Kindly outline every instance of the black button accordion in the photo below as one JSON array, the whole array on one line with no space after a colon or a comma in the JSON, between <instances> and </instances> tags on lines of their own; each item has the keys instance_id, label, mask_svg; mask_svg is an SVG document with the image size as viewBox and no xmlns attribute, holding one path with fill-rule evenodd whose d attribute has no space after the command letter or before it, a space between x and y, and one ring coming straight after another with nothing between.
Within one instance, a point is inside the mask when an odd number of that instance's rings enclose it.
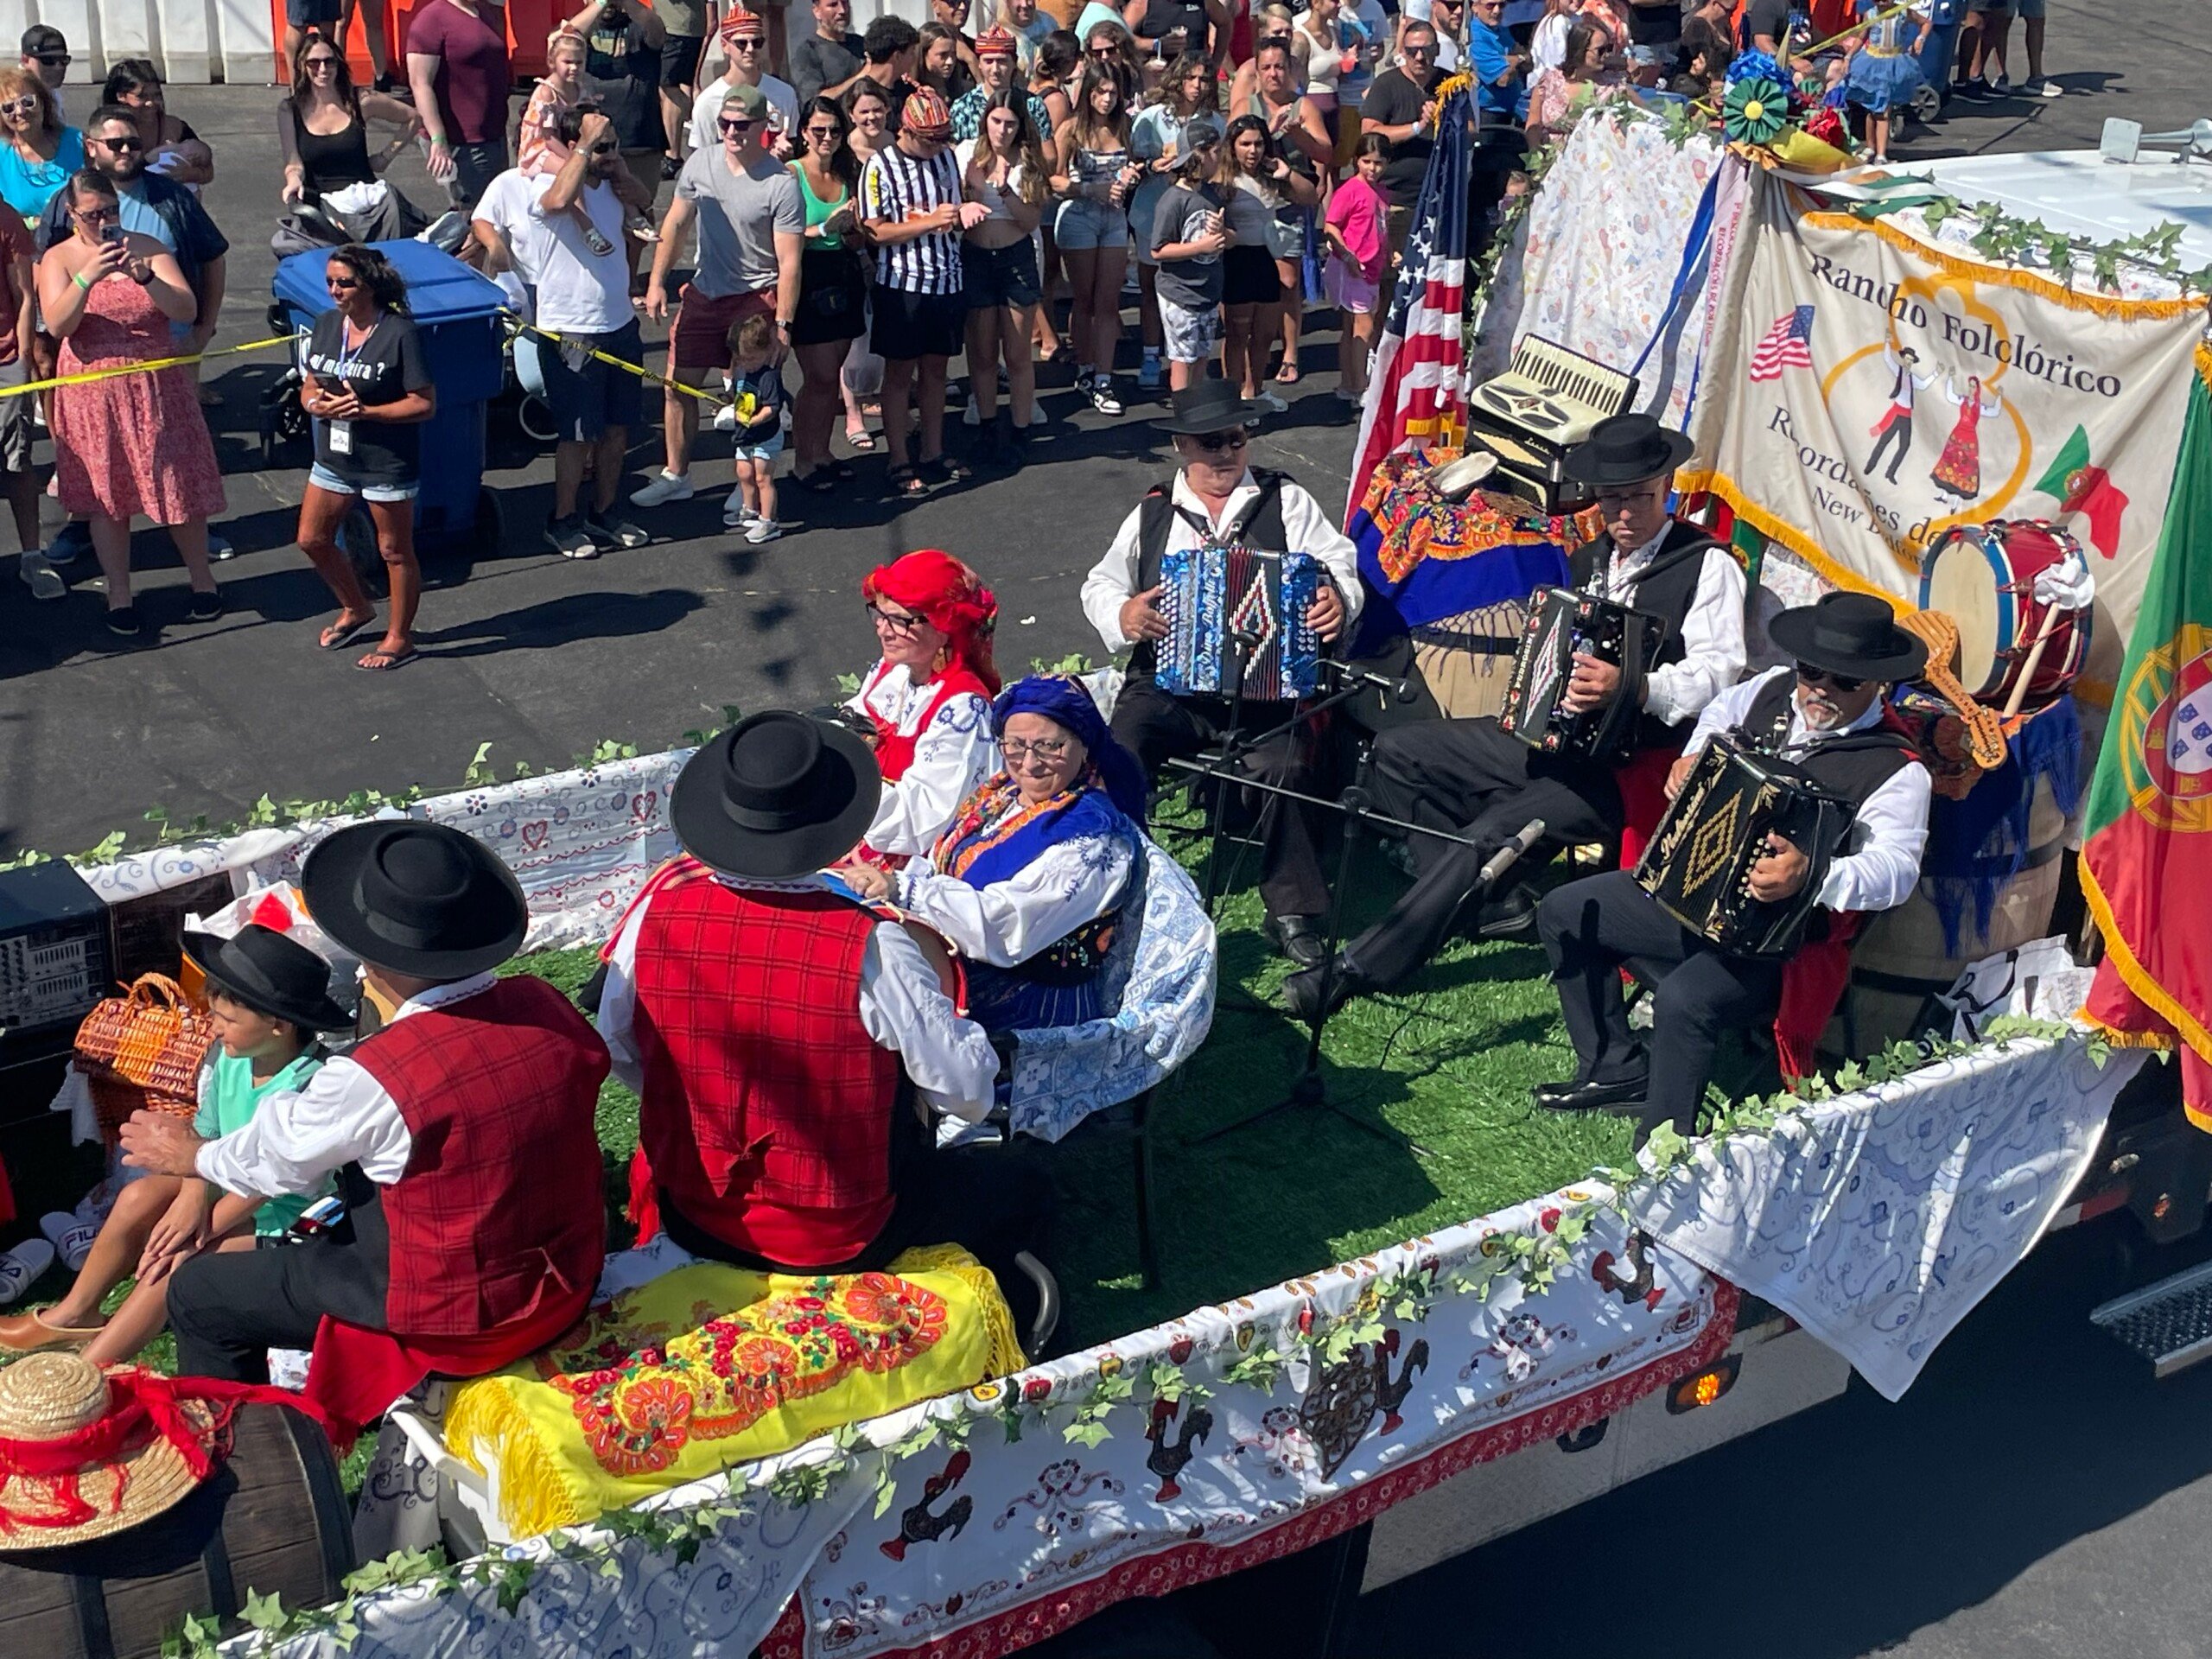
<instances>
[{"instance_id":1,"label":"black button accordion","mask_svg":"<svg viewBox=\"0 0 2212 1659\"><path fill-rule=\"evenodd\" d=\"M1732 732L1710 739L1635 868L1636 880L1686 927L1730 954L1753 957L1786 957L1801 943L1832 857L1842 846L1855 817L1852 804L1821 787L1802 768L1765 752ZM1754 899L1748 890L1751 869L1767 852L1767 836L1775 834L1807 853L1808 878L1795 894L1773 903Z\"/></svg>"},{"instance_id":2,"label":"black button accordion","mask_svg":"<svg viewBox=\"0 0 2212 1659\"><path fill-rule=\"evenodd\" d=\"M1544 753L1609 762L1623 758L1632 747L1648 676L1665 634L1665 622L1659 616L1568 587L1538 587L1529 601L1529 618L1497 719L1501 728ZM1599 709L1570 714L1562 704L1578 652L1620 668L1623 677L1615 695Z\"/></svg>"}]
</instances>

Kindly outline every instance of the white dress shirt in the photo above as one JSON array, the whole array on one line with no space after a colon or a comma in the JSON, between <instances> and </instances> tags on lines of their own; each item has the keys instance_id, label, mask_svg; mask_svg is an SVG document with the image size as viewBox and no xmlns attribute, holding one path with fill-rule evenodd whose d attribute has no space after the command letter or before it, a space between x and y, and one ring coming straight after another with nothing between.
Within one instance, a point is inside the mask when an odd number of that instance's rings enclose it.
<instances>
[{"instance_id":1,"label":"white dress shirt","mask_svg":"<svg viewBox=\"0 0 2212 1659\"><path fill-rule=\"evenodd\" d=\"M396 1101L365 1068L346 1056L329 1059L301 1090L276 1091L264 1097L249 1123L201 1147L195 1160L198 1175L232 1194L257 1198L317 1194L328 1174L352 1161L377 1185L393 1185L404 1174L411 1153L411 1136ZM387 1025L425 1011L452 1006L493 988L497 976L486 972L424 991L398 1006Z\"/></svg>"},{"instance_id":2,"label":"white dress shirt","mask_svg":"<svg viewBox=\"0 0 2212 1659\"><path fill-rule=\"evenodd\" d=\"M965 691L947 697L917 739L912 760L899 780L884 779L878 809L861 842L883 855L911 856L925 854L951 822L962 804L999 764L988 702L978 694ZM879 718L902 735L914 735L938 688L934 684L915 685L906 665L878 663L845 707Z\"/></svg>"},{"instance_id":3,"label":"white dress shirt","mask_svg":"<svg viewBox=\"0 0 2212 1659\"><path fill-rule=\"evenodd\" d=\"M1285 480L1279 499L1287 547L1285 550L1304 551L1319 561L1339 594L1344 614L1339 639L1348 637L1364 602L1354 546L1301 486ZM1109 652L1121 652L1135 643L1122 632L1119 620L1121 606L1138 591L1140 506L1126 516L1104 555L1085 578L1081 592L1082 607ZM1171 501L1218 530L1236 518L1258 494L1258 483L1249 468L1217 516L1211 517L1179 469L1172 486ZM1169 514L1163 552L1184 551L1201 545L1199 532L1179 513Z\"/></svg>"},{"instance_id":4,"label":"white dress shirt","mask_svg":"<svg viewBox=\"0 0 2212 1659\"><path fill-rule=\"evenodd\" d=\"M1899 769L1859 806L1846 845L1846 854L1832 861L1816 898L1820 906L1833 912L1877 912L1903 904L1918 884L1932 791L1927 767L1912 763ZM1706 707L1685 748L1686 754L1698 754L1713 734L1736 726L1745 719L1759 691L1779 676L1794 676L1795 669L1784 665L1729 689ZM1832 732L1809 728L1794 703L1781 758L1796 760L1815 741L1868 729L1881 721L1884 705L1879 698L1857 719Z\"/></svg>"},{"instance_id":5,"label":"white dress shirt","mask_svg":"<svg viewBox=\"0 0 2212 1659\"><path fill-rule=\"evenodd\" d=\"M1741 567L1726 550L1716 546L1705 552L1693 599L1681 625L1682 660L1653 669L1646 677L1643 708L1664 724L1675 725L1695 717L1726 688L1735 685L1747 665L1744 624L1745 582ZM1605 577L1605 596L1624 605L1632 603L1639 579L1675 525L1671 522L1652 539L1624 556L1616 548L1610 557Z\"/></svg>"},{"instance_id":6,"label":"white dress shirt","mask_svg":"<svg viewBox=\"0 0 2212 1659\"><path fill-rule=\"evenodd\" d=\"M861 969L856 1005L863 1028L877 1046L897 1053L923 1104L970 1122L981 1122L992 1106L999 1059L983 1027L959 1014L912 937L897 922L880 922L871 933ZM636 995L634 963L639 930L652 900L635 908L614 940L598 1013L598 1030L612 1057L613 1074L634 1091L642 1092L643 1066L632 1034ZM820 876L793 882L753 882L717 875L715 879L739 890L803 891L827 890Z\"/></svg>"},{"instance_id":7,"label":"white dress shirt","mask_svg":"<svg viewBox=\"0 0 2212 1659\"><path fill-rule=\"evenodd\" d=\"M925 859L911 861L897 875L894 903L940 932L963 958L1010 969L1103 914L1119 900L1134 862L1134 846L1124 836L1096 836L1075 838L1052 846L1010 877L980 887L936 869Z\"/></svg>"}]
</instances>

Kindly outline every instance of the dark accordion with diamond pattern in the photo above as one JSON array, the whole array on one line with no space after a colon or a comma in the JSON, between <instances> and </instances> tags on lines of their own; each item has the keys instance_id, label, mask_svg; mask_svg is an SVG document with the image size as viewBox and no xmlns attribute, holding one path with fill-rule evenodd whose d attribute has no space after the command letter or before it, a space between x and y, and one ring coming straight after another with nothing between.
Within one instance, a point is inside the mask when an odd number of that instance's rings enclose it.
<instances>
[{"instance_id":1,"label":"dark accordion with diamond pattern","mask_svg":"<svg viewBox=\"0 0 2212 1659\"><path fill-rule=\"evenodd\" d=\"M1243 652L1242 696L1247 701L1281 701L1310 696L1319 682L1319 640L1306 617L1321 582L1319 563L1311 555L1227 546L1170 550L1161 556L1159 608L1170 631L1157 646L1155 683L1170 695L1234 695L1239 657L1233 641L1241 633L1251 642Z\"/></svg>"},{"instance_id":2,"label":"dark accordion with diamond pattern","mask_svg":"<svg viewBox=\"0 0 2212 1659\"><path fill-rule=\"evenodd\" d=\"M1528 622L1497 718L1499 728L1542 753L1608 763L1625 758L1633 743L1648 674L1665 633L1665 624L1658 616L1567 587L1538 587L1529 599ZM1616 694L1599 709L1572 714L1562 704L1578 652L1619 668L1623 677Z\"/></svg>"},{"instance_id":3,"label":"dark accordion with diamond pattern","mask_svg":"<svg viewBox=\"0 0 2212 1659\"><path fill-rule=\"evenodd\" d=\"M1734 734L1719 734L1709 741L1636 867L1635 880L1688 928L1732 955L1785 957L1800 944L1832 857L1848 833L1855 814L1850 803L1821 787L1801 768L1754 747ZM1806 851L1809 861L1806 880L1794 895L1775 903L1754 899L1748 889L1750 871L1764 853L1770 833Z\"/></svg>"}]
</instances>

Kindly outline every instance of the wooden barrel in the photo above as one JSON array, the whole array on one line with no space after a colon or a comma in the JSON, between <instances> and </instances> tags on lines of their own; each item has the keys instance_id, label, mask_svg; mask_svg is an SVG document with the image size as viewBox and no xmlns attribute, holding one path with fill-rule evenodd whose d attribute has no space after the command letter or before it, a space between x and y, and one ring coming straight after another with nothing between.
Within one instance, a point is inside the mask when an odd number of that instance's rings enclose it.
<instances>
[{"instance_id":1,"label":"wooden barrel","mask_svg":"<svg viewBox=\"0 0 2212 1659\"><path fill-rule=\"evenodd\" d=\"M2020 872L1997 891L1986 932L1978 931L1971 912L1961 922L1956 950L1947 946L1942 923L1924 882L1904 904L1868 919L1853 949L1848 1004L1853 1023L1832 1022L1826 1046L1842 1053L1851 1041L1863 1055L1922 1029L1929 997L1948 990L1964 969L1976 961L2047 936L2062 876L2066 823L2047 775L2038 779L2030 809L2028 854Z\"/></svg>"},{"instance_id":2,"label":"wooden barrel","mask_svg":"<svg viewBox=\"0 0 2212 1659\"><path fill-rule=\"evenodd\" d=\"M233 1419L232 1452L219 1470L177 1506L129 1530L75 1546L0 1553L0 1654L36 1659L149 1659L187 1614L221 1616L229 1634L248 1593L276 1593L294 1607L323 1605L340 1597L342 1579L356 1567L350 1517L333 1450L319 1427L286 1406L246 1406Z\"/></svg>"}]
</instances>

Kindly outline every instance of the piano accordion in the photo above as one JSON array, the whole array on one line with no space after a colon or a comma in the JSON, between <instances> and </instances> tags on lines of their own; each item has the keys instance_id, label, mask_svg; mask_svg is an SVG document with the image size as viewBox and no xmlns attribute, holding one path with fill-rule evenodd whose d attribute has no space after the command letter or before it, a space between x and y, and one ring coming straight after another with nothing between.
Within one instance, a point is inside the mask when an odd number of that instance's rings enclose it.
<instances>
[{"instance_id":1,"label":"piano accordion","mask_svg":"<svg viewBox=\"0 0 2212 1659\"><path fill-rule=\"evenodd\" d=\"M1544 753L1605 762L1622 758L1630 747L1643 702L1645 682L1666 631L1662 618L1567 587L1539 587L1529 598L1528 623L1515 659L1497 720L1501 728ZM1567 712L1563 702L1578 652L1620 668L1623 676L1616 695L1599 709L1580 713Z\"/></svg>"},{"instance_id":2,"label":"piano accordion","mask_svg":"<svg viewBox=\"0 0 2212 1659\"><path fill-rule=\"evenodd\" d=\"M1533 334L1516 343L1506 372L1472 388L1467 412L1471 439L1499 457L1496 478L1510 492L1553 512L1580 493L1566 480L1561 463L1567 450L1586 438L1598 421L1628 410L1639 386L1637 378Z\"/></svg>"},{"instance_id":3,"label":"piano accordion","mask_svg":"<svg viewBox=\"0 0 2212 1659\"><path fill-rule=\"evenodd\" d=\"M1159 608L1170 631L1156 645L1155 682L1170 695L1238 695L1238 664L1242 665L1241 696L1247 701L1283 701L1313 695L1319 679L1319 641L1306 616L1323 580L1318 559L1300 552L1274 553L1229 545L1170 551L1161 556ZM1238 636L1247 642L1239 653Z\"/></svg>"},{"instance_id":4,"label":"piano accordion","mask_svg":"<svg viewBox=\"0 0 2212 1659\"><path fill-rule=\"evenodd\" d=\"M1831 859L1843 843L1854 817L1851 804L1819 786L1802 768L1756 748L1734 734L1719 734L1710 739L1635 868L1636 880L1684 925L1720 949L1740 957L1783 957L1795 950L1803 936ZM1751 898L1748 887L1751 868L1765 855L1770 833L1804 850L1809 861L1805 882L1789 899L1768 903Z\"/></svg>"}]
</instances>

